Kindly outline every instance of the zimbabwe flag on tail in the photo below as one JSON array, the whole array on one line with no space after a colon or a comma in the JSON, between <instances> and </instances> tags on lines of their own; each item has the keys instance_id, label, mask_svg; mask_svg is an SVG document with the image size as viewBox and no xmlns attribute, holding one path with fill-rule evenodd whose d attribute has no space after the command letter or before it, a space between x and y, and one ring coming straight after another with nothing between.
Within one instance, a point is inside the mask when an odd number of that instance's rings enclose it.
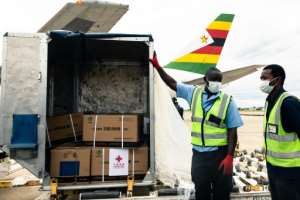
<instances>
[{"instance_id":1,"label":"zimbabwe flag on tail","mask_svg":"<svg viewBox=\"0 0 300 200\"><path fill-rule=\"evenodd\" d=\"M164 67L174 69L181 70L201 74L205 74L208 69L216 66L223 48L225 42L233 20L235 15L229 14L221 14L207 27L206 32L199 37L192 45L197 45L193 51L171 62Z\"/></svg>"}]
</instances>

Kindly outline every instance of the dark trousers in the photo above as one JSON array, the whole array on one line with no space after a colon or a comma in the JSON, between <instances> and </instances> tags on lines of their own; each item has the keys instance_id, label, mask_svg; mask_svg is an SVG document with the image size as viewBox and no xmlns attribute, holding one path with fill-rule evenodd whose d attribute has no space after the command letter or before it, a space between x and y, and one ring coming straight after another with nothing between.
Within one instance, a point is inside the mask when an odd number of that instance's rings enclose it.
<instances>
[{"instance_id":1,"label":"dark trousers","mask_svg":"<svg viewBox=\"0 0 300 200\"><path fill-rule=\"evenodd\" d=\"M278 175L268 172L269 179L269 183L272 200L300 200L300 180L299 178L291 179L293 178L288 178L278 177Z\"/></svg>"},{"instance_id":2,"label":"dark trousers","mask_svg":"<svg viewBox=\"0 0 300 200\"><path fill-rule=\"evenodd\" d=\"M193 182L195 186L195 194L196 200L230 200L230 193L232 189L232 176L227 176L223 174L223 170L218 169L220 163L225 157L227 153L227 148L222 147L218 149L220 150L209 152L198 152L193 149L192 167L191 172Z\"/></svg>"}]
</instances>

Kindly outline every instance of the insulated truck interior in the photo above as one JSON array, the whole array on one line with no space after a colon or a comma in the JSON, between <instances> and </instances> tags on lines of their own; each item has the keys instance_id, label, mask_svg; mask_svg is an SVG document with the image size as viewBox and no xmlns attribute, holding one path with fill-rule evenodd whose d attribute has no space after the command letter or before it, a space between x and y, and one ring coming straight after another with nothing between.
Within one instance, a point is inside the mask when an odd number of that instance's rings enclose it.
<instances>
[{"instance_id":1,"label":"insulated truck interior","mask_svg":"<svg viewBox=\"0 0 300 200\"><path fill-rule=\"evenodd\" d=\"M89 33L85 34L77 32L55 31L47 34L39 33L33 34L7 33L4 37L3 45L2 86L0 107L1 111L0 130L0 142L8 146L11 158L15 159L23 166L42 179L44 188L49 187L50 177L49 169L51 157L49 152L53 146L47 133L47 117L57 116L72 113L117 114L134 114L140 117L142 126L140 135L142 142L148 145L148 170L144 177L136 181L136 185L145 186L155 184L154 148L153 77L153 67L149 65L148 59L153 53L152 44L153 40L151 35L143 35L100 33ZM81 189L90 189L118 187L127 187L127 180L113 180L109 181L88 181L84 183L79 182L68 185L59 185L59 189L64 190L80 188ZM20 130L22 123L28 124Z\"/></svg>"}]
</instances>

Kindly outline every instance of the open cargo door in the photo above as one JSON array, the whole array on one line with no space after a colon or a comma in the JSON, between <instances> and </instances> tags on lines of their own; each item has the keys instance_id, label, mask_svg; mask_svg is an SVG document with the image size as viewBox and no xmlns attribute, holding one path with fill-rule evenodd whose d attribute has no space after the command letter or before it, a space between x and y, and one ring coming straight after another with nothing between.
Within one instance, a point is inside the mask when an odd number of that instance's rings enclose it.
<instances>
[{"instance_id":1,"label":"open cargo door","mask_svg":"<svg viewBox=\"0 0 300 200\"><path fill-rule=\"evenodd\" d=\"M46 104L47 70L47 36L44 34L5 34L3 42L3 52L2 81L1 102L0 107L1 111L0 126L0 144L7 145L10 150L10 156L16 160L24 167L31 171L35 175L39 177L43 177L45 153L46 129L45 124Z\"/></svg>"},{"instance_id":2,"label":"open cargo door","mask_svg":"<svg viewBox=\"0 0 300 200\"><path fill-rule=\"evenodd\" d=\"M38 32L46 32L55 30L59 30L78 31L86 33L87 32L108 32L120 19L128 10L128 6L126 5L117 4L105 2L93 1L82 1L80 4L76 3L68 3L49 20Z\"/></svg>"}]
</instances>

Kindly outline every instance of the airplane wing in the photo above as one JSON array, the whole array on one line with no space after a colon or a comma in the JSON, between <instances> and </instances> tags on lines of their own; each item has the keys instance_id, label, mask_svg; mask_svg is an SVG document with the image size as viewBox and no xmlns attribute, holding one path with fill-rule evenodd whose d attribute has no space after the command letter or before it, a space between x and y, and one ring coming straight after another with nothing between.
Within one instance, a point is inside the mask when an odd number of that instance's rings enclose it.
<instances>
[{"instance_id":1,"label":"airplane wing","mask_svg":"<svg viewBox=\"0 0 300 200\"><path fill-rule=\"evenodd\" d=\"M248 66L236 69L223 72L223 79L222 83L225 84L233 81L250 74L255 72L259 70L261 68L265 66L266 65L252 65ZM189 81L184 82L187 84L198 85L204 85L205 83L203 77L201 78L196 79Z\"/></svg>"},{"instance_id":2,"label":"airplane wing","mask_svg":"<svg viewBox=\"0 0 300 200\"><path fill-rule=\"evenodd\" d=\"M216 67L227 37L231 27L232 22L235 16L231 14L221 14L207 27L206 32L196 39L191 45L189 53L176 59L165 66L167 68L181 70L201 74L205 74L209 68Z\"/></svg>"},{"instance_id":3,"label":"airplane wing","mask_svg":"<svg viewBox=\"0 0 300 200\"><path fill-rule=\"evenodd\" d=\"M80 1L80 3L68 3L55 15L42 27L40 28L38 32L46 32L54 30L64 30L86 32L108 32L119 20L127 11L128 7L127 5L115 4L106 2L90 1Z\"/></svg>"}]
</instances>

